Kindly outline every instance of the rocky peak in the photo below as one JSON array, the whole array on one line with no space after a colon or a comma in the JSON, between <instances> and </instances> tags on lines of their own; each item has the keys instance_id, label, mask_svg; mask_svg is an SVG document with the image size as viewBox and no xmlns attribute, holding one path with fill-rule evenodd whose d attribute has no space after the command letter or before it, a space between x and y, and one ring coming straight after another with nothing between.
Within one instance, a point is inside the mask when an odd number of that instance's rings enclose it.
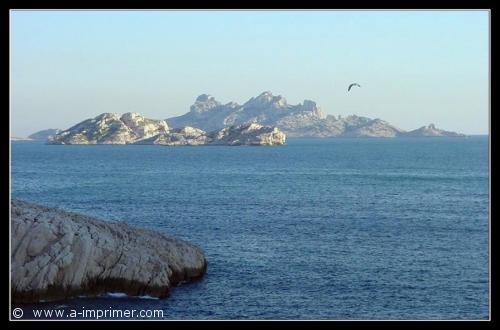
<instances>
[{"instance_id":1,"label":"rocky peak","mask_svg":"<svg viewBox=\"0 0 500 330\"><path fill-rule=\"evenodd\" d=\"M208 94L201 94L196 98L196 102L200 102L202 103L204 102L215 101L215 98L212 96Z\"/></svg>"},{"instance_id":2,"label":"rocky peak","mask_svg":"<svg viewBox=\"0 0 500 330\"><path fill-rule=\"evenodd\" d=\"M231 103L220 105L210 96L206 94L200 96L190 112L184 115L167 119L173 127L194 126L210 132L231 126L254 122L267 126L276 126L289 136L298 137L325 137L352 136L389 137L400 136L413 134L413 136L456 136L454 132L443 132L432 124L423 127L410 133L393 126L384 120L353 115L345 116L326 115L314 101L307 99L298 104L288 104L285 98L279 95L275 96L269 91L265 91L256 96L251 98L242 105ZM205 111L217 105L216 111Z\"/></svg>"},{"instance_id":3,"label":"rocky peak","mask_svg":"<svg viewBox=\"0 0 500 330\"><path fill-rule=\"evenodd\" d=\"M264 126L255 122L251 122L240 126L240 128L242 131L246 131L248 132L261 129Z\"/></svg>"},{"instance_id":4,"label":"rocky peak","mask_svg":"<svg viewBox=\"0 0 500 330\"><path fill-rule=\"evenodd\" d=\"M322 119L326 118L326 116L317 105L316 102L309 100L305 99L303 103L302 108L304 111L309 112L316 117Z\"/></svg>"},{"instance_id":5,"label":"rocky peak","mask_svg":"<svg viewBox=\"0 0 500 330\"><path fill-rule=\"evenodd\" d=\"M114 120L118 120L120 119L120 115L117 113L101 113L103 114L99 115L92 120L96 122L102 121L106 122L107 121Z\"/></svg>"},{"instance_id":6,"label":"rocky peak","mask_svg":"<svg viewBox=\"0 0 500 330\"><path fill-rule=\"evenodd\" d=\"M287 102L285 98L280 95L276 96L274 96L271 92L267 91L265 91L258 96L252 98L247 102L245 104L246 107L264 107L283 108L287 106Z\"/></svg>"},{"instance_id":7,"label":"rocky peak","mask_svg":"<svg viewBox=\"0 0 500 330\"><path fill-rule=\"evenodd\" d=\"M203 94L197 97L195 102L190 108L191 112L198 113L202 113L210 110L216 107L221 105L221 103L217 101L214 97L208 94Z\"/></svg>"},{"instance_id":8,"label":"rocky peak","mask_svg":"<svg viewBox=\"0 0 500 330\"><path fill-rule=\"evenodd\" d=\"M240 105L238 103L234 102L230 102L226 104L225 107L234 109L240 107Z\"/></svg>"},{"instance_id":9,"label":"rocky peak","mask_svg":"<svg viewBox=\"0 0 500 330\"><path fill-rule=\"evenodd\" d=\"M134 112L128 112L124 114L123 114L120 119L123 121L132 121L143 120L144 118L140 113Z\"/></svg>"},{"instance_id":10,"label":"rocky peak","mask_svg":"<svg viewBox=\"0 0 500 330\"><path fill-rule=\"evenodd\" d=\"M316 102L309 100L304 100L303 105L304 109L309 110L315 110L317 107Z\"/></svg>"},{"instance_id":11,"label":"rocky peak","mask_svg":"<svg viewBox=\"0 0 500 330\"><path fill-rule=\"evenodd\" d=\"M122 115L120 119L138 138L145 138L150 137L157 134L167 132L168 128L166 121L162 120L155 120L147 119L139 113L135 112L129 112Z\"/></svg>"},{"instance_id":12,"label":"rocky peak","mask_svg":"<svg viewBox=\"0 0 500 330\"><path fill-rule=\"evenodd\" d=\"M427 132L430 133L439 131L440 130L436 128L434 124L430 123L432 124L426 125L428 126L423 126L416 130L418 130L423 132Z\"/></svg>"},{"instance_id":13,"label":"rocky peak","mask_svg":"<svg viewBox=\"0 0 500 330\"><path fill-rule=\"evenodd\" d=\"M268 101L268 102L274 97L272 93L269 91L265 91L260 94L260 95L256 97L257 100Z\"/></svg>"},{"instance_id":14,"label":"rocky peak","mask_svg":"<svg viewBox=\"0 0 500 330\"><path fill-rule=\"evenodd\" d=\"M144 117L138 113L133 112L129 112L124 114L119 119L128 127L132 130L134 131L142 125L144 121Z\"/></svg>"}]
</instances>

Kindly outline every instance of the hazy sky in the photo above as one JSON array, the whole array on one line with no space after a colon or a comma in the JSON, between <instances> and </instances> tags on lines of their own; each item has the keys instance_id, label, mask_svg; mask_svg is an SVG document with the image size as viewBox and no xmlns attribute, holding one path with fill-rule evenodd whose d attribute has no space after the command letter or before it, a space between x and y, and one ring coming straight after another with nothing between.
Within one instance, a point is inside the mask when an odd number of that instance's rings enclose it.
<instances>
[{"instance_id":1,"label":"hazy sky","mask_svg":"<svg viewBox=\"0 0 500 330\"><path fill-rule=\"evenodd\" d=\"M66 128L78 122L105 112L139 112L150 118L163 119L185 113L198 95L207 92L223 103L234 101L241 104L264 91L282 95L293 105L307 99L314 100L326 113L336 115L354 114L387 120L395 126L408 130L432 123L441 128L472 134L487 134L489 104L489 13L485 11L293 11L11 11L11 136L25 136L45 128ZM346 88L350 82L358 82L362 87L347 93Z\"/></svg>"}]
</instances>

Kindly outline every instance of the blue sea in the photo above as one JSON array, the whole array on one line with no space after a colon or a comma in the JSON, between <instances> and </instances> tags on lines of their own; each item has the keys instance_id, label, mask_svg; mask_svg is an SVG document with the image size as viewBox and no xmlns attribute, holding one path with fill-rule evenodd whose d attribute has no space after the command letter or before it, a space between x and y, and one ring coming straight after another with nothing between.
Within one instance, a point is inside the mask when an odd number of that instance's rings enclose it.
<instances>
[{"instance_id":1,"label":"blue sea","mask_svg":"<svg viewBox=\"0 0 500 330\"><path fill-rule=\"evenodd\" d=\"M173 288L170 298L158 300L131 298L83 298L61 302L29 305L34 308L91 309L161 309L167 319L489 319L489 185L488 136L474 136L467 138L327 139L290 139L285 146L270 147L220 146L174 147L126 145L75 145L59 146L33 142L13 142L11 149L11 197L106 219L120 221L165 232L194 243L206 252L209 267L203 280ZM24 306L26 317L31 313Z\"/></svg>"}]
</instances>

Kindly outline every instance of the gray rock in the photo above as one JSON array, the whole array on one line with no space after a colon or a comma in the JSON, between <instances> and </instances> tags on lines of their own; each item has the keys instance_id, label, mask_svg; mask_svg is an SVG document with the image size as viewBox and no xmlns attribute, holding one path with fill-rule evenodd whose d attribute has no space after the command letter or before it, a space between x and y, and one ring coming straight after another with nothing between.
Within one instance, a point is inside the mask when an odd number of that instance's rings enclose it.
<instances>
[{"instance_id":1,"label":"gray rock","mask_svg":"<svg viewBox=\"0 0 500 330\"><path fill-rule=\"evenodd\" d=\"M11 290L14 303L23 303L64 299L81 295L93 296L109 292L122 292L135 296L147 295L155 297L168 297L170 288L182 282L201 277L206 272L207 264L203 251L199 248L189 243L158 232L133 227L123 223L116 223L98 220L90 217L21 201L13 200L11 204Z\"/></svg>"}]
</instances>

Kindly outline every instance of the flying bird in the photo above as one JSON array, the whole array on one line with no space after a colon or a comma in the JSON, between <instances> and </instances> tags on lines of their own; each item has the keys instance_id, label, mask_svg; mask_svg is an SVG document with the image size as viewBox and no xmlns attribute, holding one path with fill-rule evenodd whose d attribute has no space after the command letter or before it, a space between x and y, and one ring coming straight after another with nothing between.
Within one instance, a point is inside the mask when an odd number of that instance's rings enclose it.
<instances>
[{"instance_id":1,"label":"flying bird","mask_svg":"<svg viewBox=\"0 0 500 330\"><path fill-rule=\"evenodd\" d=\"M353 86L362 87L360 85L356 83L353 83L349 85L348 90L349 92L350 90Z\"/></svg>"}]
</instances>

